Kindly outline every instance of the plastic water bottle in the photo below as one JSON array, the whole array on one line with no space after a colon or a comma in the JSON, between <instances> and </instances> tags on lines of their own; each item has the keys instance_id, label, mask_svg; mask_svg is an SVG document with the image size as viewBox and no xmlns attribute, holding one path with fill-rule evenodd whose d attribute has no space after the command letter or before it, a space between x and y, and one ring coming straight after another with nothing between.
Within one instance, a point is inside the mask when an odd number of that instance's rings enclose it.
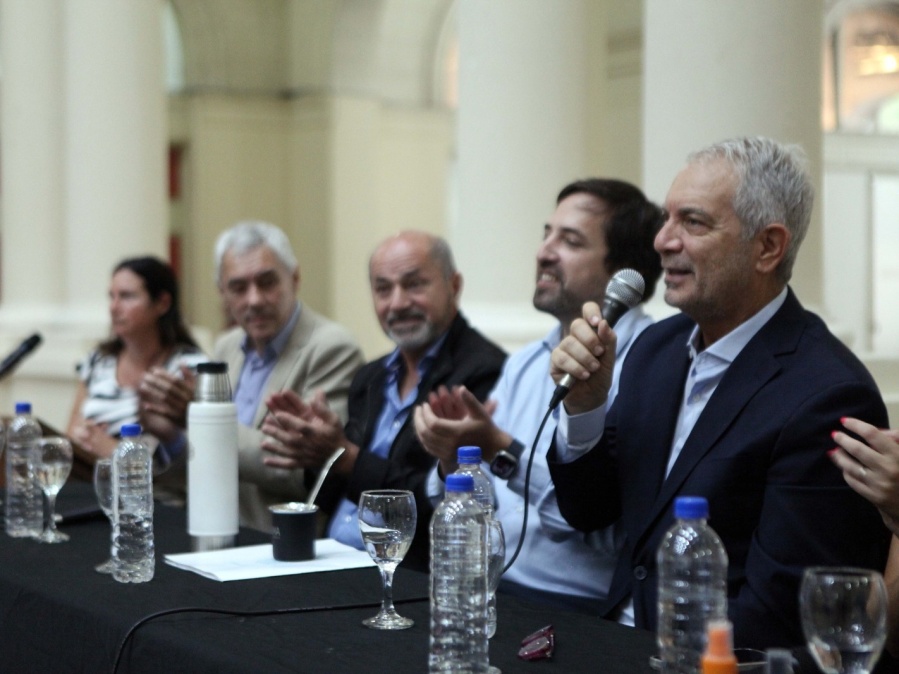
<instances>
[{"instance_id":1,"label":"plastic water bottle","mask_svg":"<svg viewBox=\"0 0 899 674\"><path fill-rule=\"evenodd\" d=\"M658 627L657 634L663 672L693 674L699 670L701 657L706 645L707 620L727 620L727 555L719 537L707 523L709 502L703 497L684 496L675 499L674 512L676 521L664 536L657 553L659 585L658 590Z\"/></svg>"},{"instance_id":2,"label":"plastic water bottle","mask_svg":"<svg viewBox=\"0 0 899 674\"><path fill-rule=\"evenodd\" d=\"M461 475L470 475L473 480L474 486L471 497L484 509L486 515L491 519L494 515L495 496L492 481L482 468L482 449L477 446L462 446L457 449L457 462L460 466L454 474ZM490 592L488 587L488 606L487 629L488 638L492 638L496 634L497 624L496 593ZM492 560L496 563L503 564L504 560Z\"/></svg>"},{"instance_id":3,"label":"plastic water bottle","mask_svg":"<svg viewBox=\"0 0 899 674\"><path fill-rule=\"evenodd\" d=\"M488 646L486 630L487 600L487 570L486 517L483 510L472 498L473 481L471 476L452 474L446 478L446 497L433 514L430 525L431 552L430 631L429 672L433 674L447 672L462 674L486 673L488 666Z\"/></svg>"},{"instance_id":4,"label":"plastic water bottle","mask_svg":"<svg viewBox=\"0 0 899 674\"><path fill-rule=\"evenodd\" d=\"M15 406L15 416L10 423L8 431L8 444L6 456L6 487L5 523L7 535L14 537L37 537L43 532L43 504L42 493L35 479L34 468L31 456L31 449L42 434L41 425L31 416L31 404L27 402L18 402Z\"/></svg>"},{"instance_id":5,"label":"plastic water bottle","mask_svg":"<svg viewBox=\"0 0 899 674\"><path fill-rule=\"evenodd\" d=\"M153 531L153 502L151 460L150 449L140 440L141 428L139 424L128 424L121 427L121 438L113 457L113 522L112 545L114 569L113 578L120 582L146 582L152 579L155 571L155 555Z\"/></svg>"},{"instance_id":6,"label":"plastic water bottle","mask_svg":"<svg viewBox=\"0 0 899 674\"><path fill-rule=\"evenodd\" d=\"M482 452L481 448L476 446L462 446L457 449L457 460L459 467L455 473L459 475L472 475L474 485L472 496L477 503L481 505L488 517L492 517L494 510L494 492L491 480L481 468Z\"/></svg>"}]
</instances>

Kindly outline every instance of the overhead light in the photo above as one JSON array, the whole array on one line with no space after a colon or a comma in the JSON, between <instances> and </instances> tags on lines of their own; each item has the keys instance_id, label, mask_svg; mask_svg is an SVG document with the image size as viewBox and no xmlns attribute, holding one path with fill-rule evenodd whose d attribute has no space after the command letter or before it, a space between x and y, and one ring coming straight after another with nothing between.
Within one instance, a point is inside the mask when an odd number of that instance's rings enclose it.
<instances>
[{"instance_id":1,"label":"overhead light","mask_svg":"<svg viewBox=\"0 0 899 674\"><path fill-rule=\"evenodd\" d=\"M858 64L859 75L864 76L890 74L899 72L899 37L894 33L886 31L879 31L868 33L860 33L856 35L853 47Z\"/></svg>"}]
</instances>

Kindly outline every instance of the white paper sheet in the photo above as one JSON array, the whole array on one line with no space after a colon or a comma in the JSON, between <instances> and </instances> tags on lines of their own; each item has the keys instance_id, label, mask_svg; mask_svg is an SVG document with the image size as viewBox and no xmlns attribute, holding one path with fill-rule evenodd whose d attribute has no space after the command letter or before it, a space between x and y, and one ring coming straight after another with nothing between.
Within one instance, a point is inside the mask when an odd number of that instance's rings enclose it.
<instances>
[{"instance_id":1,"label":"white paper sheet","mask_svg":"<svg viewBox=\"0 0 899 674\"><path fill-rule=\"evenodd\" d=\"M165 562L174 567L193 572L217 581L228 581L368 567L375 565L369 554L331 539L317 539L316 544L316 559L296 562L277 561L273 557L271 544L239 547L208 552L186 553L165 555Z\"/></svg>"}]
</instances>

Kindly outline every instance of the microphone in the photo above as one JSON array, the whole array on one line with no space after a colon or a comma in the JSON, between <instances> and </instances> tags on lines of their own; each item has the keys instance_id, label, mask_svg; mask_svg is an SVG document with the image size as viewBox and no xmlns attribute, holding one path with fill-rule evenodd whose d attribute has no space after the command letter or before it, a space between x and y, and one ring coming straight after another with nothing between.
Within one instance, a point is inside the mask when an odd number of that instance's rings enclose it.
<instances>
[{"instance_id":1,"label":"microphone","mask_svg":"<svg viewBox=\"0 0 899 674\"><path fill-rule=\"evenodd\" d=\"M0 380L7 375L17 366L19 362L32 352L42 341L42 336L38 333L34 333L24 341L0 363Z\"/></svg>"},{"instance_id":2,"label":"microphone","mask_svg":"<svg viewBox=\"0 0 899 674\"><path fill-rule=\"evenodd\" d=\"M645 282L640 273L632 269L622 269L615 273L607 285L604 298L601 307L601 315L612 328L626 312L640 303L645 290ZM549 405L550 409L555 409L568 393L575 380L570 374L566 374L560 381L555 390Z\"/></svg>"}]
</instances>

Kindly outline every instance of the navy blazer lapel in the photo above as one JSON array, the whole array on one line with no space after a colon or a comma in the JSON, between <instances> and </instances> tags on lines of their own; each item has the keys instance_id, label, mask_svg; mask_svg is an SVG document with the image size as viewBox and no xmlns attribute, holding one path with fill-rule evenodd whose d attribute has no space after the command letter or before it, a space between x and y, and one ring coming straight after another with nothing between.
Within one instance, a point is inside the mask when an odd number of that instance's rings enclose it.
<instances>
[{"instance_id":1,"label":"navy blazer lapel","mask_svg":"<svg viewBox=\"0 0 899 674\"><path fill-rule=\"evenodd\" d=\"M695 467L716 445L743 409L781 369L776 357L780 354L795 350L803 329L802 309L791 290L782 307L775 315L750 341L730 366L696 423L670 473L664 482L653 507L652 520L660 516L668 508Z\"/></svg>"},{"instance_id":2,"label":"navy blazer lapel","mask_svg":"<svg viewBox=\"0 0 899 674\"><path fill-rule=\"evenodd\" d=\"M652 382L635 382L640 390L627 391L624 378L618 399L629 412L628 417L611 426L614 432L621 435L620 441L611 440L624 450L620 459L627 475L621 479L630 486L628 492L622 495L622 514L628 531L641 533L648 524L650 513L663 484L665 469L676 425L685 378L690 362L685 338L680 332L668 344L646 356L652 361L648 370L653 373ZM614 404L609 416L615 418Z\"/></svg>"}]
</instances>

